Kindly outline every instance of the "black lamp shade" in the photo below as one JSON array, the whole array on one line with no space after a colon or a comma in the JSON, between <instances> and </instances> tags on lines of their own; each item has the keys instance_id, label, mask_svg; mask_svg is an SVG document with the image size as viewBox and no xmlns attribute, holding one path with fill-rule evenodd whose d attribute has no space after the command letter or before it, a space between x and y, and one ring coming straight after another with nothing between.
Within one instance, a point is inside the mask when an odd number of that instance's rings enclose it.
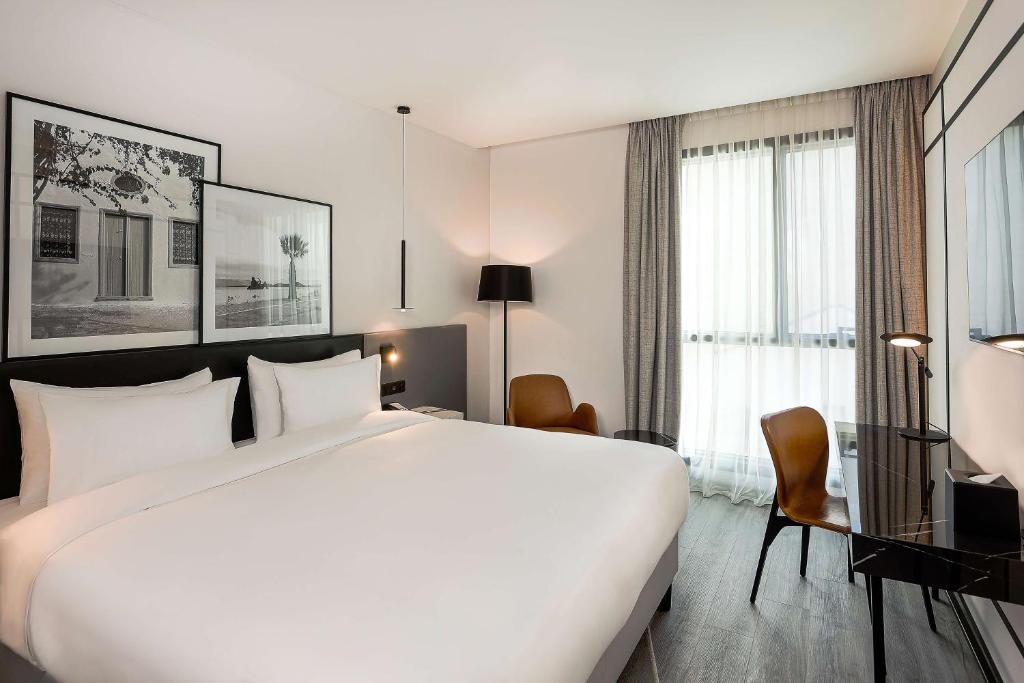
<instances>
[{"instance_id":1,"label":"black lamp shade","mask_svg":"<svg viewBox=\"0 0 1024 683\"><path fill-rule=\"evenodd\" d=\"M483 301L533 302L532 274L530 266L508 265L484 265L481 270L478 294L478 301Z\"/></svg>"},{"instance_id":2,"label":"black lamp shade","mask_svg":"<svg viewBox=\"0 0 1024 683\"><path fill-rule=\"evenodd\" d=\"M933 340L926 335L919 333L904 331L895 331L880 335L880 339L893 345L907 348L930 344Z\"/></svg>"}]
</instances>

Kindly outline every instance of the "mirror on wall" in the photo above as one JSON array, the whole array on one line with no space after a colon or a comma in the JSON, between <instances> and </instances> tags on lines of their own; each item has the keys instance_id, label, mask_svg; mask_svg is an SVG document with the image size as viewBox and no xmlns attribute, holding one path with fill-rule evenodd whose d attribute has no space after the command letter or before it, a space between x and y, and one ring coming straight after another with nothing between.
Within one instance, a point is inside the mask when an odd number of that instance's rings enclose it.
<instances>
[{"instance_id":1,"label":"mirror on wall","mask_svg":"<svg viewBox=\"0 0 1024 683\"><path fill-rule=\"evenodd\" d=\"M971 339L1024 354L1024 112L1007 126L965 165L968 261L969 331Z\"/></svg>"}]
</instances>

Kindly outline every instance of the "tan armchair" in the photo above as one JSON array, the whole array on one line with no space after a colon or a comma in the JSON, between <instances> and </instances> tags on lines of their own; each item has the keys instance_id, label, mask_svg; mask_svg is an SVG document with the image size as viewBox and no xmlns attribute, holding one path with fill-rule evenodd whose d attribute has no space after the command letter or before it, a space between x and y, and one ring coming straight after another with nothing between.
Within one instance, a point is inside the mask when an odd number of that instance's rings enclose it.
<instances>
[{"instance_id":1,"label":"tan armchair","mask_svg":"<svg viewBox=\"0 0 1024 683\"><path fill-rule=\"evenodd\" d=\"M563 379L559 376L543 374L534 374L513 378L510 383L508 424L515 426L525 427L548 431L592 435L598 435L597 418L593 406L587 403L581 403L574 411L568 389Z\"/></svg>"}]
</instances>

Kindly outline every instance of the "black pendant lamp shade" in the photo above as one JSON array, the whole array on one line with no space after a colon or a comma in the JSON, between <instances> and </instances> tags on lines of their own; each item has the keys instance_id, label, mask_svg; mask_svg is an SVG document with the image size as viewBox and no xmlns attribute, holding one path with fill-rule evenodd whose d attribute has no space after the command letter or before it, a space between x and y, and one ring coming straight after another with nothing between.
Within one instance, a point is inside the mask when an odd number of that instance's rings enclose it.
<instances>
[{"instance_id":1,"label":"black pendant lamp shade","mask_svg":"<svg viewBox=\"0 0 1024 683\"><path fill-rule=\"evenodd\" d=\"M407 305L406 294L406 208L405 204L406 186L406 116L411 113L411 108L405 105L400 105L395 109L402 119L402 141L401 146L402 150L401 179L402 207L402 238L400 244L400 299L399 306L394 309L403 312L413 309Z\"/></svg>"},{"instance_id":2,"label":"black pendant lamp shade","mask_svg":"<svg viewBox=\"0 0 1024 683\"><path fill-rule=\"evenodd\" d=\"M510 265L484 265L481 270L477 301L486 302L533 302L532 272L530 266Z\"/></svg>"}]
</instances>

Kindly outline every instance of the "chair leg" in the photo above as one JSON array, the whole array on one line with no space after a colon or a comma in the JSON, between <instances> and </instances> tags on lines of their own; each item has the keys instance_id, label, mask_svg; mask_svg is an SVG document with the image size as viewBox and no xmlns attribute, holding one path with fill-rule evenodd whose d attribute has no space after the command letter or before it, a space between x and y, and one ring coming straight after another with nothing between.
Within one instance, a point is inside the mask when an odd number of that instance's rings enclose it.
<instances>
[{"instance_id":1,"label":"chair leg","mask_svg":"<svg viewBox=\"0 0 1024 683\"><path fill-rule=\"evenodd\" d=\"M848 545L847 551L848 569L848 582L852 584L855 582L854 576L854 572L852 562L852 557L851 550Z\"/></svg>"},{"instance_id":2,"label":"chair leg","mask_svg":"<svg viewBox=\"0 0 1024 683\"><path fill-rule=\"evenodd\" d=\"M766 528L750 598L751 603L755 602L761 578L768 549L778 534L782 527L777 516L778 510L777 495L773 500L766 526Z\"/></svg>"},{"instance_id":3,"label":"chair leg","mask_svg":"<svg viewBox=\"0 0 1024 683\"><path fill-rule=\"evenodd\" d=\"M930 629L934 632L937 632L936 624L928 588L922 585L921 590L924 601L928 621Z\"/></svg>"},{"instance_id":4,"label":"chair leg","mask_svg":"<svg viewBox=\"0 0 1024 683\"><path fill-rule=\"evenodd\" d=\"M801 552L800 565L800 573L801 577L806 577L806 569L810 537L810 526L802 526Z\"/></svg>"}]
</instances>

